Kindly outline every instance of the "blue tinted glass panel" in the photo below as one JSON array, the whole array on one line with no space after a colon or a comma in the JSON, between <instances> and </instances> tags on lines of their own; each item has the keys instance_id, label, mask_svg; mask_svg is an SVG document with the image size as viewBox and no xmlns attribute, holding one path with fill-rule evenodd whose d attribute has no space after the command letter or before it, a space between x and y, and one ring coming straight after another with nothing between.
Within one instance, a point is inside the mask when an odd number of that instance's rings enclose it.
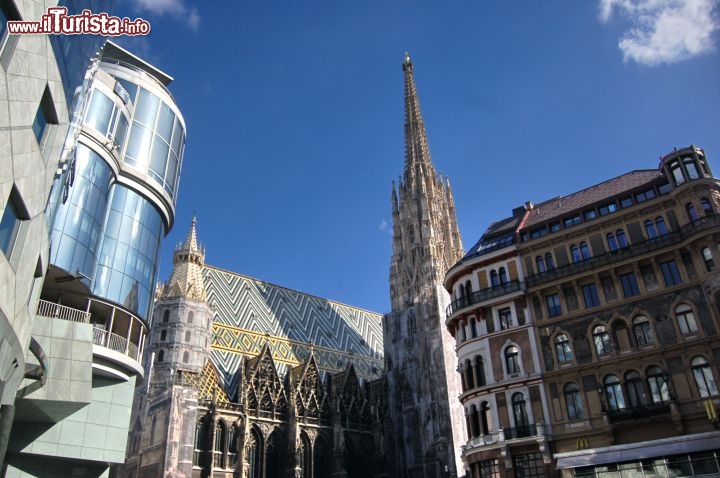
<instances>
[{"instance_id":1,"label":"blue tinted glass panel","mask_svg":"<svg viewBox=\"0 0 720 478\"><path fill-rule=\"evenodd\" d=\"M157 259L160 247L160 241L164 234L164 225L160 214L154 206L137 193L119 184L114 184L110 200L110 208L107 220L108 225L103 236L98 274L93 286L93 293L123 305L144 318L148 316L155 279Z\"/></svg>"},{"instance_id":2,"label":"blue tinted glass panel","mask_svg":"<svg viewBox=\"0 0 720 478\"><path fill-rule=\"evenodd\" d=\"M159 99L153 94L142 88L140 88L140 92L138 96L138 100L136 105L133 119L151 128L154 128L158 110L160 103Z\"/></svg>"},{"instance_id":3,"label":"blue tinted glass panel","mask_svg":"<svg viewBox=\"0 0 720 478\"><path fill-rule=\"evenodd\" d=\"M67 271L74 273L78 271L89 277L93 277L95 264L97 259L98 241L104 224L107 205L108 187L112 179L112 171L105 161L84 145L78 144L75 156L75 181L69 192L68 200L64 203L59 203L52 221L51 252L51 263Z\"/></svg>"},{"instance_id":4,"label":"blue tinted glass panel","mask_svg":"<svg viewBox=\"0 0 720 478\"><path fill-rule=\"evenodd\" d=\"M157 122L157 126L156 130L157 134L161 136L165 142L169 144L171 141L175 116L171 109L164 103L162 103L158 117Z\"/></svg>"},{"instance_id":5,"label":"blue tinted glass panel","mask_svg":"<svg viewBox=\"0 0 720 478\"><path fill-rule=\"evenodd\" d=\"M0 250L8 257L13 245L19 229L20 223L20 215L12 200L12 195L5 206L3 214L0 220Z\"/></svg>"},{"instance_id":6,"label":"blue tinted glass panel","mask_svg":"<svg viewBox=\"0 0 720 478\"><path fill-rule=\"evenodd\" d=\"M153 135L152 131L146 128L137 122L133 122L133 127L132 127L125 154L126 158L130 158L135 161L128 161L129 163L142 168L147 162Z\"/></svg>"},{"instance_id":7,"label":"blue tinted glass panel","mask_svg":"<svg viewBox=\"0 0 720 478\"><path fill-rule=\"evenodd\" d=\"M108 129L112 116L114 105L113 101L104 94L98 90L94 90L86 117L86 123L103 135L107 135Z\"/></svg>"}]
</instances>

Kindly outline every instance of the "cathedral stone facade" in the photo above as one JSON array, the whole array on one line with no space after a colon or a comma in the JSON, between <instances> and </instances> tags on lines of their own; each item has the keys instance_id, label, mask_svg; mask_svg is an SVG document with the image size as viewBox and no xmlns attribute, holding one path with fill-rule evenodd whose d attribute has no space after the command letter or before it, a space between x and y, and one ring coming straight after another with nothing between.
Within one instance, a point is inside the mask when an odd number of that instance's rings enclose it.
<instances>
[{"instance_id":1,"label":"cathedral stone facade","mask_svg":"<svg viewBox=\"0 0 720 478\"><path fill-rule=\"evenodd\" d=\"M237 477L257 478L364 477L386 476L387 458L384 447L385 382L381 379L383 360L380 315L207 266L204 251L198 242L194 218L186 241L175 249L173 276L159 291L155 307L155 321L145 360L148 380L137 391L126 465L118 474L127 477Z\"/></svg>"},{"instance_id":2,"label":"cathedral stone facade","mask_svg":"<svg viewBox=\"0 0 720 478\"><path fill-rule=\"evenodd\" d=\"M445 328L445 311L450 299L441 283L448 269L463 256L463 249L455 215L454 201L449 183L438 176L432 163L414 80L412 63L407 53L402 66L405 80L405 175L392 190L393 242L390 276L391 313L385 315L384 326L385 355L391 442L389 448L395 477L445 477L462 475L459 447L463 428L463 415L457 397L461 390L459 378L455 372L456 362L453 339Z\"/></svg>"}]
</instances>

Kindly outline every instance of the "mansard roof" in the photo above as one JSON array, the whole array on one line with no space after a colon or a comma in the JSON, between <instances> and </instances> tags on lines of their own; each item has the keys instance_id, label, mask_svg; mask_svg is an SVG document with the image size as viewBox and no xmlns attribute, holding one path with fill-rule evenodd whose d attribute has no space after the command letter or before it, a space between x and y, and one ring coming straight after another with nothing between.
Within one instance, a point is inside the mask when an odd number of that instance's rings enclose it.
<instances>
[{"instance_id":1,"label":"mansard roof","mask_svg":"<svg viewBox=\"0 0 720 478\"><path fill-rule=\"evenodd\" d=\"M557 218L625 192L629 192L642 186L660 180L663 176L659 168L649 170L634 170L614 178L589 187L565 196L557 197L543 202L534 206L524 222L522 228L526 229L538 224Z\"/></svg>"}]
</instances>

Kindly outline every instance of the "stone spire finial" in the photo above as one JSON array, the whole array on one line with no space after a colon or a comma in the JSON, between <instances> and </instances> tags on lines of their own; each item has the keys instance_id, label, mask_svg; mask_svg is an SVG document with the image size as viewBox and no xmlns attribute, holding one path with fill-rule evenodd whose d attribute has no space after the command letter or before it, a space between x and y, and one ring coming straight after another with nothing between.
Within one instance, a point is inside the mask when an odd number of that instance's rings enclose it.
<instances>
[{"instance_id":1,"label":"stone spire finial","mask_svg":"<svg viewBox=\"0 0 720 478\"><path fill-rule=\"evenodd\" d=\"M409 184L414 180L424 182L436 175L431 161L426 132L420 109L420 104L415 85L412 62L407 52L402 66L404 74L405 84L404 98L405 104L405 183Z\"/></svg>"},{"instance_id":2,"label":"stone spire finial","mask_svg":"<svg viewBox=\"0 0 720 478\"><path fill-rule=\"evenodd\" d=\"M181 297L198 301L206 301L206 295L202 273L204 265L205 251L197 239L197 214L194 213L188 233L184 242L176 247L173 258L173 271L170 280L166 283L162 294L164 298L175 297Z\"/></svg>"}]
</instances>

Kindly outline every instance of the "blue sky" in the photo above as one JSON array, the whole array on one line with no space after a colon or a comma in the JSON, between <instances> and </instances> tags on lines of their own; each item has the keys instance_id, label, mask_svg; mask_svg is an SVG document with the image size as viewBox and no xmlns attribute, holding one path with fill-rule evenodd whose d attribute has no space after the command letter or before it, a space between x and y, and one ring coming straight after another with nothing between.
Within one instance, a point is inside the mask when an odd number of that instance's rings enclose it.
<instances>
[{"instance_id":1,"label":"blue sky","mask_svg":"<svg viewBox=\"0 0 720 478\"><path fill-rule=\"evenodd\" d=\"M716 0L563 0L498 2L406 0L348 2L335 0L285 1L192 2L188 0L132 0L118 13L148 20L153 28L149 36L122 39L122 44L176 78L171 88L189 127L175 227L163 245L161 279L168 279L173 246L184 238L194 210L198 213L200 238L207 250L208 264L378 312L389 311L388 274L391 249L390 182L403 172L403 85L401 63L405 50L411 54L431 151L437 170L450 177L465 248L471 247L487 226L527 200L537 202L574 191L634 169L657 168L659 155L692 143L704 148L717 177L720 171L720 58L718 54L720 6Z\"/></svg>"}]
</instances>

